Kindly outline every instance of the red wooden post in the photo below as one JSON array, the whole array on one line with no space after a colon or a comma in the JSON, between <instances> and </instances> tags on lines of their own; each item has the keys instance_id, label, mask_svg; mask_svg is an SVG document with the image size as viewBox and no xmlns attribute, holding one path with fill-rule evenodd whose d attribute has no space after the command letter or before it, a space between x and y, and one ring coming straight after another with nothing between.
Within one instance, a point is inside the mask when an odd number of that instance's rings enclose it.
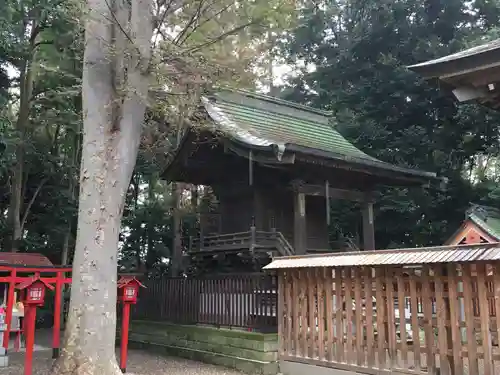
<instances>
[{"instance_id":1,"label":"red wooden post","mask_svg":"<svg viewBox=\"0 0 500 375\"><path fill-rule=\"evenodd\" d=\"M26 322L25 326L26 334L26 350L24 371L24 375L31 375L32 373L33 352L34 348L34 335L35 331L36 309L36 305L27 305L25 308L25 316Z\"/></svg>"},{"instance_id":2,"label":"red wooden post","mask_svg":"<svg viewBox=\"0 0 500 375\"><path fill-rule=\"evenodd\" d=\"M123 304L122 325L121 336L120 368L123 374L126 372L126 368L129 327L130 313L130 305L136 303L138 294L139 287L143 287L145 286L133 277L122 277L117 281L118 293L118 298Z\"/></svg>"},{"instance_id":3,"label":"red wooden post","mask_svg":"<svg viewBox=\"0 0 500 375\"><path fill-rule=\"evenodd\" d=\"M60 344L61 315L62 293L62 279L63 275L61 271L58 271L56 275L55 295L55 299L54 303L55 307L54 312L54 318L53 331L52 344L53 348L52 353L52 358L56 358L59 356Z\"/></svg>"},{"instance_id":4,"label":"red wooden post","mask_svg":"<svg viewBox=\"0 0 500 375\"><path fill-rule=\"evenodd\" d=\"M20 325L21 336L19 340L19 343L22 344L22 340L24 336L25 345L26 347L26 317L22 319L21 326ZM25 301L25 290L21 290L20 300L23 301ZM26 311L24 311L24 315L26 315Z\"/></svg>"},{"instance_id":5,"label":"red wooden post","mask_svg":"<svg viewBox=\"0 0 500 375\"><path fill-rule=\"evenodd\" d=\"M128 349L128 338L129 330L130 308L130 302L124 302L123 305L122 323L121 334L121 341L120 364L120 368L122 373L126 373L126 368Z\"/></svg>"},{"instance_id":6,"label":"red wooden post","mask_svg":"<svg viewBox=\"0 0 500 375\"><path fill-rule=\"evenodd\" d=\"M9 346L9 342L12 319L12 312L14 304L14 296L16 276L16 270L14 269L10 271L9 281L9 285L7 302L6 321L6 329L4 332L3 342L3 346L7 352Z\"/></svg>"}]
</instances>

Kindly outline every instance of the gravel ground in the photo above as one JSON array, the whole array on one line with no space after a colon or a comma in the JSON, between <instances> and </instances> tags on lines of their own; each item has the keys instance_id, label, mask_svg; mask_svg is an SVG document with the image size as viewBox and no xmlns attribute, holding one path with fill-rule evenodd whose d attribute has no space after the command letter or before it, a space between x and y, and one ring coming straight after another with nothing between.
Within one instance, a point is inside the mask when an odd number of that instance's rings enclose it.
<instances>
[{"instance_id":1,"label":"gravel ground","mask_svg":"<svg viewBox=\"0 0 500 375\"><path fill-rule=\"evenodd\" d=\"M242 375L237 371L193 361L178 358L159 356L142 351L130 350L128 359L127 374L132 375L232 375ZM41 351L34 354L35 359L34 362L33 375L47 375L52 362L50 358L52 352L48 351ZM14 353L9 356L9 367L5 368L0 368L0 375L21 375L23 372L24 355L21 353Z\"/></svg>"}]
</instances>

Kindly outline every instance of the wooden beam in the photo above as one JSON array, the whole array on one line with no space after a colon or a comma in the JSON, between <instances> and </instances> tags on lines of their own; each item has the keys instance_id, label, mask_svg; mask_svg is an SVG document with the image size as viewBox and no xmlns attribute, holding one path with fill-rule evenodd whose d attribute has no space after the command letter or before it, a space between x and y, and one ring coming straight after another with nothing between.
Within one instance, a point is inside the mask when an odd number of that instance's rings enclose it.
<instances>
[{"instance_id":1,"label":"wooden beam","mask_svg":"<svg viewBox=\"0 0 500 375\"><path fill-rule=\"evenodd\" d=\"M306 254L307 243L306 220L305 194L295 189L294 194L294 250L297 255L302 255Z\"/></svg>"},{"instance_id":2,"label":"wooden beam","mask_svg":"<svg viewBox=\"0 0 500 375\"><path fill-rule=\"evenodd\" d=\"M486 97L488 96L488 92L485 88L467 87L463 86L465 87L458 87L452 91L454 95L459 102L466 102Z\"/></svg>"},{"instance_id":3,"label":"wooden beam","mask_svg":"<svg viewBox=\"0 0 500 375\"><path fill-rule=\"evenodd\" d=\"M367 251L368 250L375 250L374 222L373 207L373 202L364 202L362 207L362 211L363 239L363 250Z\"/></svg>"},{"instance_id":4,"label":"wooden beam","mask_svg":"<svg viewBox=\"0 0 500 375\"><path fill-rule=\"evenodd\" d=\"M331 223L331 215L330 196L330 188L328 179L325 183L325 200L326 208L325 206L326 214L326 222L329 227Z\"/></svg>"},{"instance_id":5,"label":"wooden beam","mask_svg":"<svg viewBox=\"0 0 500 375\"><path fill-rule=\"evenodd\" d=\"M253 170L253 154L252 150L250 150L248 155L249 169L248 174L249 172L249 185L252 186L253 184L253 179L254 175Z\"/></svg>"},{"instance_id":6,"label":"wooden beam","mask_svg":"<svg viewBox=\"0 0 500 375\"><path fill-rule=\"evenodd\" d=\"M329 186L325 189L325 185L302 184L298 187L299 191L306 195L317 196L326 196L326 189L328 189L328 198L339 199L361 202L371 201L370 193L354 190L350 190L334 188Z\"/></svg>"}]
</instances>

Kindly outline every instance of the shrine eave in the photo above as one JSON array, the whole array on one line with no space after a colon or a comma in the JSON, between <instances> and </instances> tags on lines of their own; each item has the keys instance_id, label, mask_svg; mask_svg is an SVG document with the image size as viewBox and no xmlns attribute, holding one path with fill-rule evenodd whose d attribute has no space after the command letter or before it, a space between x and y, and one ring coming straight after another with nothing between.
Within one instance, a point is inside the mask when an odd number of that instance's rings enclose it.
<instances>
[{"instance_id":1,"label":"shrine eave","mask_svg":"<svg viewBox=\"0 0 500 375\"><path fill-rule=\"evenodd\" d=\"M452 93L459 102L469 102L474 101L496 110L500 108L500 38L493 41L479 46L437 59L424 62L407 67L422 76L425 79L438 81L440 88Z\"/></svg>"},{"instance_id":2,"label":"shrine eave","mask_svg":"<svg viewBox=\"0 0 500 375\"><path fill-rule=\"evenodd\" d=\"M211 122L202 129L189 128L185 133L177 149L170 155L164 175L167 179L172 165L177 164L176 170L180 167L179 155L186 155L185 150L195 148L197 134L203 133L239 156L269 164L293 165L297 160L303 163L320 164L325 167L344 169L384 177L386 181L392 181L391 185L397 186L400 181L404 185L442 184L444 180L433 173L392 165L370 156L357 148L343 137L332 125L329 113L277 99L254 93L226 91L201 100Z\"/></svg>"},{"instance_id":3,"label":"shrine eave","mask_svg":"<svg viewBox=\"0 0 500 375\"><path fill-rule=\"evenodd\" d=\"M452 54L439 58L408 66L409 69L417 73L427 79L432 78L436 78L452 74L465 73L469 71L478 69L480 67L486 68L492 65L500 65L500 38L490 42Z\"/></svg>"},{"instance_id":4,"label":"shrine eave","mask_svg":"<svg viewBox=\"0 0 500 375\"><path fill-rule=\"evenodd\" d=\"M446 178L438 177L435 173L397 166L377 160L367 160L305 147L289 143L284 144L284 151L277 157L280 152L277 144L261 145L249 144L230 137L213 134L213 140L225 146L226 150L246 159L270 165L283 165L293 169L299 162L320 165L330 169L341 169L364 173L380 177L390 182L384 185L397 186L411 185L420 186L426 185L441 188L448 182ZM178 173L173 171L185 168L185 162L183 158L196 147L196 142L192 141L199 135L196 131L188 130L184 135L178 148L170 156L162 177L169 180L169 175Z\"/></svg>"}]
</instances>

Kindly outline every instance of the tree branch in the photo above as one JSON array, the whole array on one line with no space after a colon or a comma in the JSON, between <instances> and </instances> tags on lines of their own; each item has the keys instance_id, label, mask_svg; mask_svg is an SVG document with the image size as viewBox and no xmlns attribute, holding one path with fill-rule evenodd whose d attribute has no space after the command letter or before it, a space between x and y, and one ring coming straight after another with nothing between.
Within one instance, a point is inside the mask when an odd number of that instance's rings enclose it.
<instances>
[{"instance_id":1,"label":"tree branch","mask_svg":"<svg viewBox=\"0 0 500 375\"><path fill-rule=\"evenodd\" d=\"M50 178L46 177L41 180L30 200L26 208L24 213L20 224L21 229L21 233L24 229L24 227L30 210L41 190L44 185L48 180Z\"/></svg>"},{"instance_id":2,"label":"tree branch","mask_svg":"<svg viewBox=\"0 0 500 375\"><path fill-rule=\"evenodd\" d=\"M233 35L244 29L261 21L261 19L257 20L255 20L239 26L231 30L220 35L215 38L211 39L204 43L202 43L187 50L183 53L186 54L196 52L205 47L209 46L218 42L224 39L229 36Z\"/></svg>"},{"instance_id":3,"label":"tree branch","mask_svg":"<svg viewBox=\"0 0 500 375\"><path fill-rule=\"evenodd\" d=\"M202 22L195 26L189 34L186 34L182 41L179 41L179 46L183 44L195 31L207 23L214 19L220 15L232 6L233 4L229 3L229 4L225 6L218 11L212 16L206 19ZM210 6L214 4L213 3L203 10L203 14Z\"/></svg>"},{"instance_id":4,"label":"tree branch","mask_svg":"<svg viewBox=\"0 0 500 375\"><path fill-rule=\"evenodd\" d=\"M176 46L178 43L183 37L187 32L191 26L196 22L194 21L199 20L199 19L202 13L201 12L203 4L205 0L198 0L198 6L196 10L191 17L187 25L181 31L176 37L173 42Z\"/></svg>"},{"instance_id":5,"label":"tree branch","mask_svg":"<svg viewBox=\"0 0 500 375\"><path fill-rule=\"evenodd\" d=\"M33 44L33 49L35 49L42 45L50 45L54 43L54 41L52 40L42 40L44 41L40 41Z\"/></svg>"},{"instance_id":6,"label":"tree branch","mask_svg":"<svg viewBox=\"0 0 500 375\"><path fill-rule=\"evenodd\" d=\"M52 155L56 156L58 150L58 146L59 136L61 129L61 123L57 124L54 134L51 150Z\"/></svg>"},{"instance_id":7,"label":"tree branch","mask_svg":"<svg viewBox=\"0 0 500 375\"><path fill-rule=\"evenodd\" d=\"M108 0L104 0L109 10L112 17L112 20L114 23L120 30L127 39L131 45L133 47L137 48L134 43L131 37L126 31L123 27L123 25L119 21L116 16L115 11L111 5L109 4Z\"/></svg>"},{"instance_id":8,"label":"tree branch","mask_svg":"<svg viewBox=\"0 0 500 375\"><path fill-rule=\"evenodd\" d=\"M156 46L158 37L160 34L163 38L164 36L161 30L161 27L164 22L169 11L174 1L175 0L170 0L165 10L158 21L156 21L156 32L154 36L153 46ZM158 4L158 10L159 12L162 5L163 4Z\"/></svg>"}]
</instances>

